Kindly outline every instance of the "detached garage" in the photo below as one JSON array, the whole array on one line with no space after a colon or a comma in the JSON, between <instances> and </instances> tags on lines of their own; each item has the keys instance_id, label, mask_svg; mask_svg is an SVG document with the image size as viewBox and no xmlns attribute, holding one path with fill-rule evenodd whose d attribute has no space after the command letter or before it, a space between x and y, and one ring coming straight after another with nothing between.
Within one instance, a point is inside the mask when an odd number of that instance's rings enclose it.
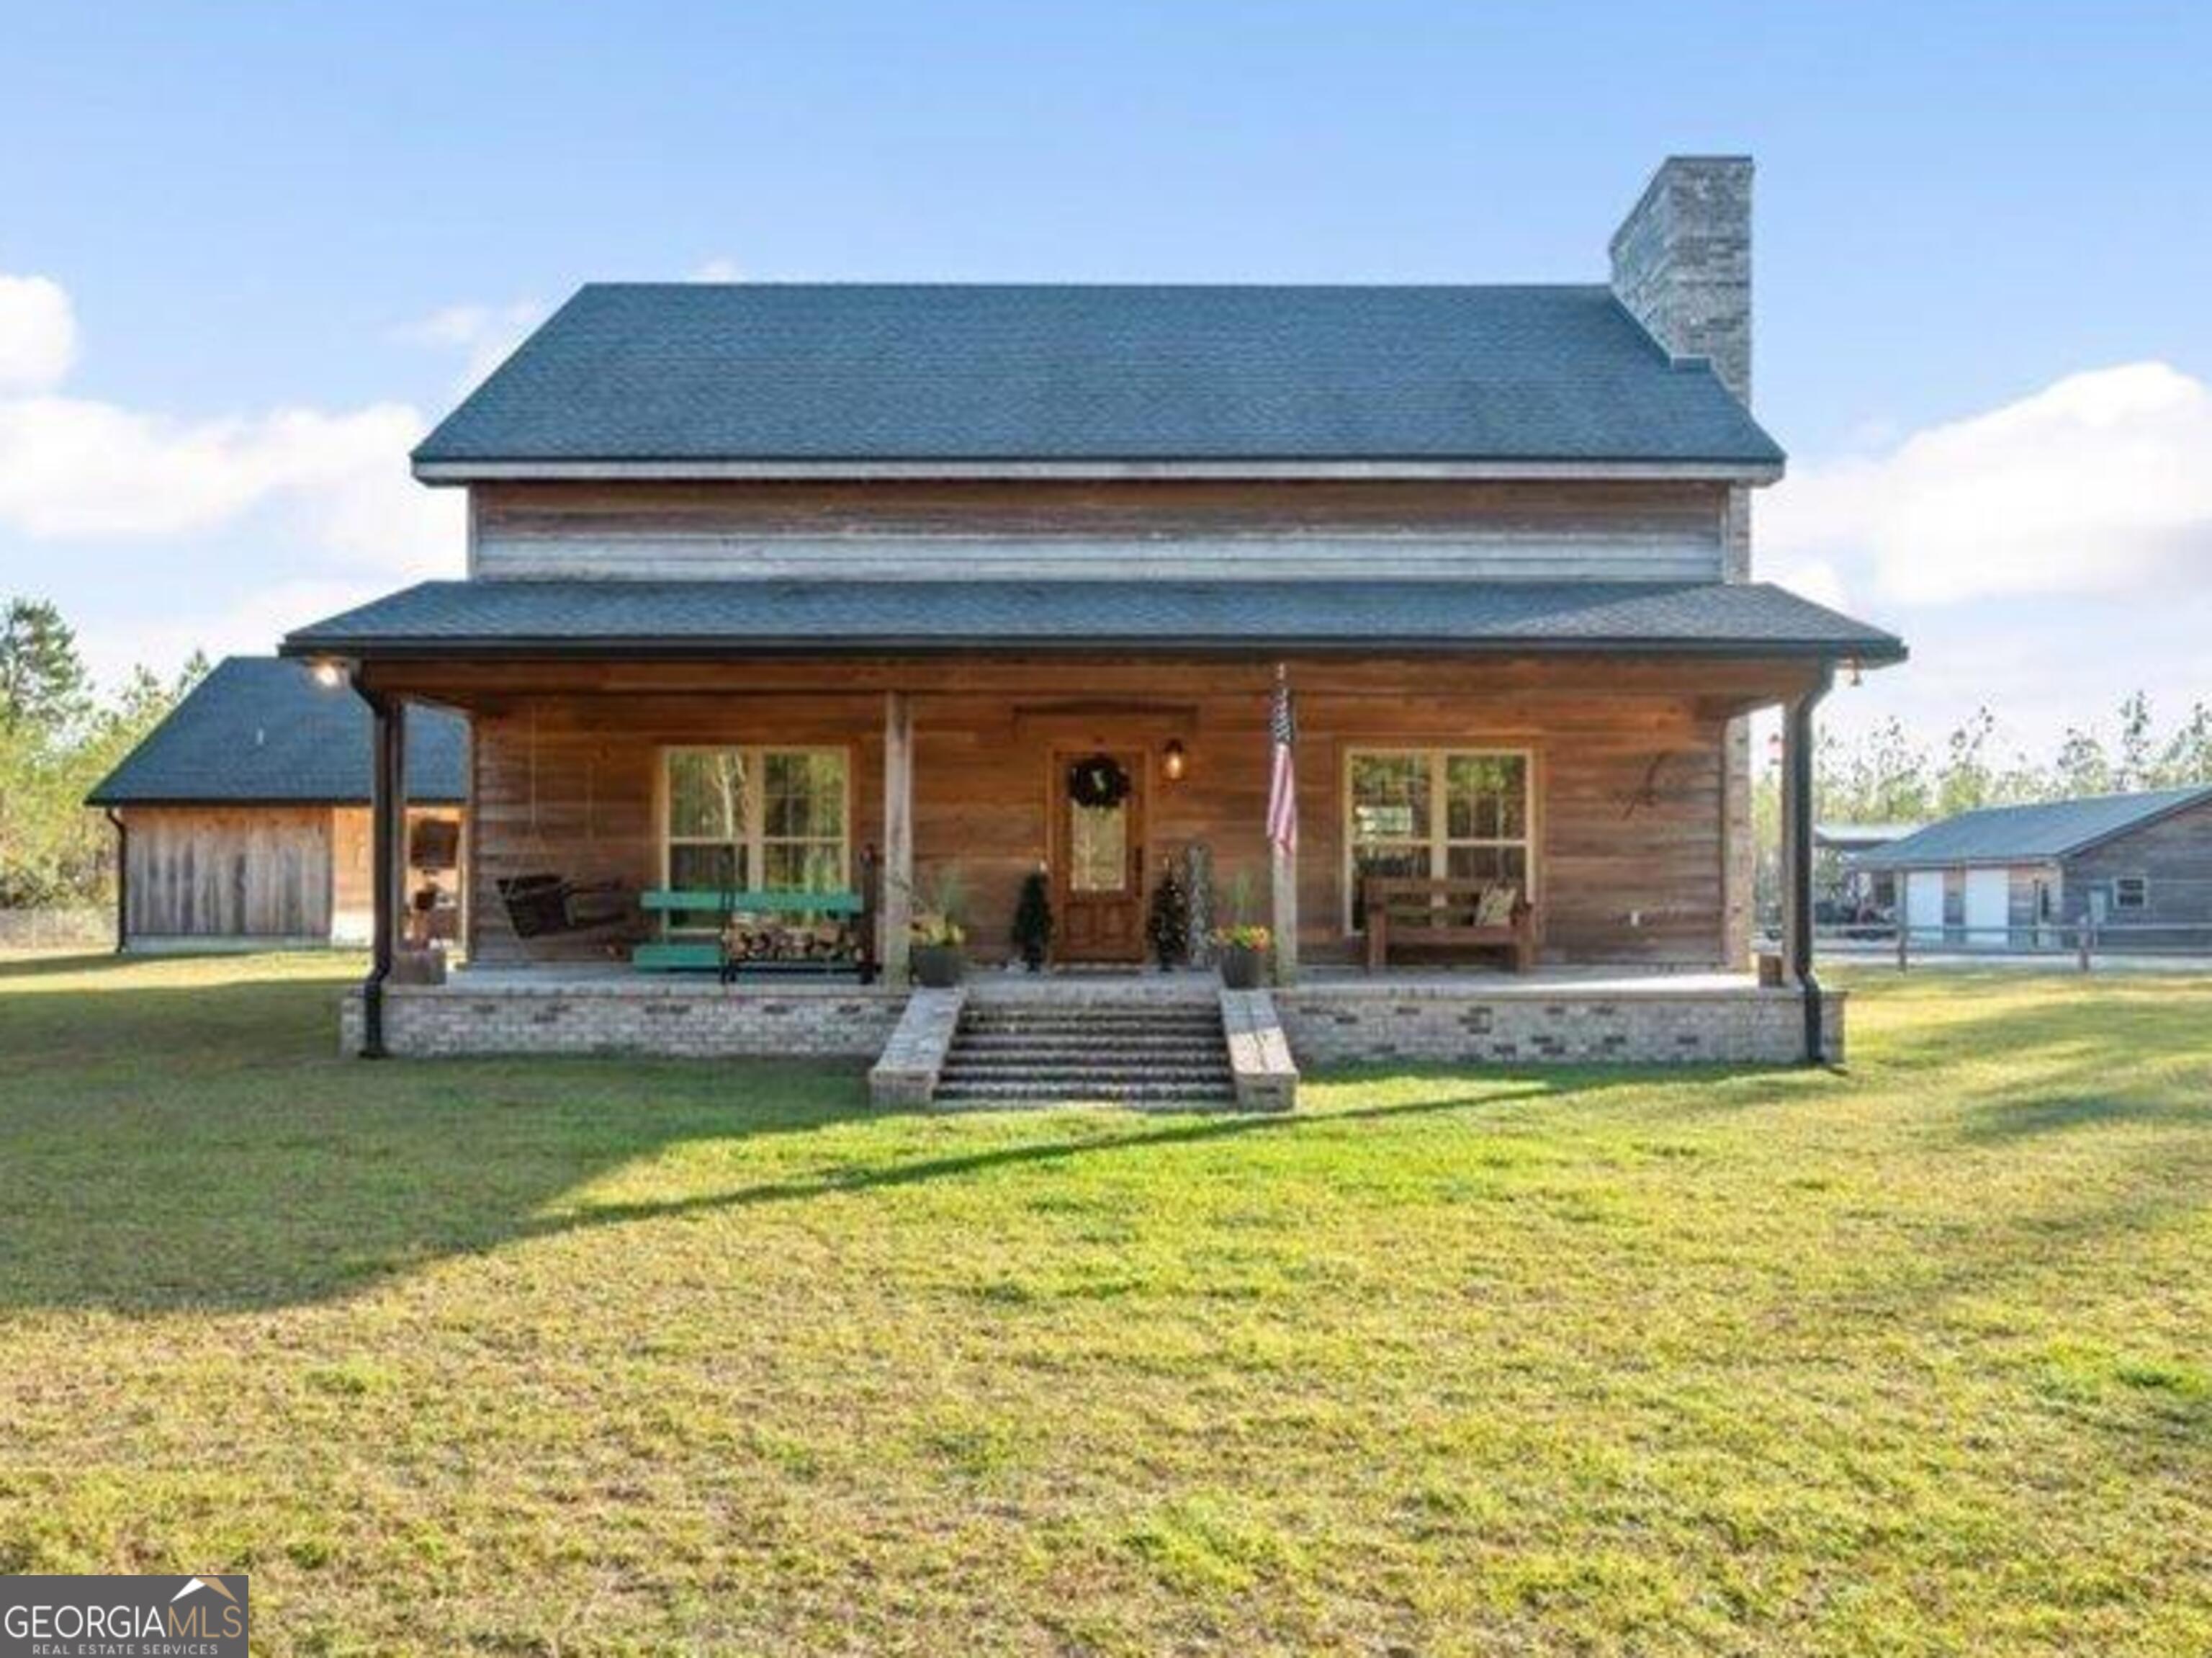
<instances>
[{"instance_id":1,"label":"detached garage","mask_svg":"<svg viewBox=\"0 0 2212 1658\"><path fill-rule=\"evenodd\" d=\"M305 663L236 656L222 661L87 798L106 812L118 835L120 947L127 950L291 948L366 944L371 926L370 722L367 707L347 686L319 684ZM419 708L408 722L408 889L420 930L445 937L458 934L467 763L466 723L457 716Z\"/></svg>"},{"instance_id":2,"label":"detached garage","mask_svg":"<svg viewBox=\"0 0 2212 1658\"><path fill-rule=\"evenodd\" d=\"M2212 787L2197 786L1972 811L1851 856L1850 869L1870 875L1891 875L1901 883L1903 921L1915 946L2009 950L2063 948L2084 922L2117 948L2131 939L2149 948L2201 946L2212 940Z\"/></svg>"}]
</instances>

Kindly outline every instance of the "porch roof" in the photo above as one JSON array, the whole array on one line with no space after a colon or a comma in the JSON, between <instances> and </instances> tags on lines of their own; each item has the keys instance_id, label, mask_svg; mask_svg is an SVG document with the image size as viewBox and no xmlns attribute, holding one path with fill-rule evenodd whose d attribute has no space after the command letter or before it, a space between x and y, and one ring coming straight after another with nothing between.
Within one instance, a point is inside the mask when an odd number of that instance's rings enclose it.
<instances>
[{"instance_id":1,"label":"porch roof","mask_svg":"<svg viewBox=\"0 0 2212 1658\"><path fill-rule=\"evenodd\" d=\"M290 633L281 648L288 656L708 656L1030 653L1046 651L1248 654L1255 651L1476 653L1628 652L1901 661L1906 649L1896 637L1767 584L1463 582L1443 581L563 581L426 582Z\"/></svg>"}]
</instances>

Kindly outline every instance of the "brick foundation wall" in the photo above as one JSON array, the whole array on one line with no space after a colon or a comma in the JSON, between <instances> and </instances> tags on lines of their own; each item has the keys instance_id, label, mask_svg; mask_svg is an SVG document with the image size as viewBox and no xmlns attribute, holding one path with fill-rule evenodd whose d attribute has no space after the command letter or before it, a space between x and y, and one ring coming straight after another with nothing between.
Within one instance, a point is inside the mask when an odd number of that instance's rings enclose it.
<instances>
[{"instance_id":1,"label":"brick foundation wall","mask_svg":"<svg viewBox=\"0 0 2212 1658\"><path fill-rule=\"evenodd\" d=\"M629 1054L691 1058L757 1057L876 1058L896 1026L907 998L901 993L850 986L830 990L760 991L676 983L475 991L451 987L386 986L384 1023L386 1051L402 1057ZM356 989L344 999L341 1016L341 1051L349 1056L360 1051L362 1015L361 992Z\"/></svg>"},{"instance_id":2,"label":"brick foundation wall","mask_svg":"<svg viewBox=\"0 0 2212 1658\"><path fill-rule=\"evenodd\" d=\"M1803 1005L1795 991L1775 991L1717 997L1708 994L1645 992L1611 998L1521 997L1471 998L1463 990L1381 989L1373 991L1332 987L1275 991L1275 1002L1295 1059L1301 1067L1408 1060L1439 1064L1790 1064L1802 1057ZM1844 1054L1844 997L1830 991L1823 1002L1829 1058L1840 1063Z\"/></svg>"},{"instance_id":3,"label":"brick foundation wall","mask_svg":"<svg viewBox=\"0 0 2212 1658\"><path fill-rule=\"evenodd\" d=\"M1795 991L1638 990L1604 995L1512 991L1471 993L1466 985L1383 984L1319 984L1273 991L1273 1012L1297 1066L1413 1062L1522 1066L1557 1064L1796 1064L1802 1055L1802 1003ZM878 988L730 989L687 981L470 990L465 986L387 986L384 1003L386 1051L411 1058L481 1055L643 1055L684 1058L822 1058L873 1061L884 1055L909 1000L905 994ZM1830 1058L1844 1054L1844 996L1830 991L1824 1007ZM341 1015L341 1051L359 1052L362 1003L357 989L345 996Z\"/></svg>"}]
</instances>

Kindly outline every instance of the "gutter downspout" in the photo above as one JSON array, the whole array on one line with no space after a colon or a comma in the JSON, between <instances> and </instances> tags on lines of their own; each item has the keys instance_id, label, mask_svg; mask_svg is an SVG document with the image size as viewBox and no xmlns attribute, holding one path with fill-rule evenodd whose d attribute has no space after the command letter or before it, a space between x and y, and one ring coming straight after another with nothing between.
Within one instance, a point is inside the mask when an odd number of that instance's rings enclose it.
<instances>
[{"instance_id":1,"label":"gutter downspout","mask_svg":"<svg viewBox=\"0 0 2212 1658\"><path fill-rule=\"evenodd\" d=\"M1822 991L1814 966L1813 884L1814 712L1832 687L1834 666L1824 663L1814 686L1788 709L1787 722L1789 860L1790 876L1790 969L1802 990L1804 1020L1803 1062L1811 1066L1826 1063Z\"/></svg>"},{"instance_id":2,"label":"gutter downspout","mask_svg":"<svg viewBox=\"0 0 2212 1658\"><path fill-rule=\"evenodd\" d=\"M398 710L392 699L368 687L356 667L349 679L353 689L368 706L373 720L371 796L373 928L371 967L362 985L363 1021L361 1058L372 1060L386 1057L384 1038L384 988L393 966L394 942L392 891L395 882L396 837L391 826L394 798L401 782L398 759L403 738Z\"/></svg>"},{"instance_id":3,"label":"gutter downspout","mask_svg":"<svg viewBox=\"0 0 2212 1658\"><path fill-rule=\"evenodd\" d=\"M125 954L127 946L129 831L127 823L112 807L104 808L104 815L115 832L117 841L115 954Z\"/></svg>"}]
</instances>

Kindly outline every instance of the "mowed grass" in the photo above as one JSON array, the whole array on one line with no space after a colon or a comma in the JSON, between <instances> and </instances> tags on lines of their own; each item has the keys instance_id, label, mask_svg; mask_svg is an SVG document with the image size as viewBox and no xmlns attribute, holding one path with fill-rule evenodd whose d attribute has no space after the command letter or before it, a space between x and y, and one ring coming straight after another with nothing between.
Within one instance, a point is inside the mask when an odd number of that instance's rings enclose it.
<instances>
[{"instance_id":1,"label":"mowed grass","mask_svg":"<svg viewBox=\"0 0 2212 1658\"><path fill-rule=\"evenodd\" d=\"M856 1068L589 1062L360 1064L333 1058L332 1002L349 961L270 959L124 966L97 960L0 965L0 1571L250 1570L258 1651L927 1653L2191 1653L2212 1637L2212 980L1871 973L1857 983L1850 1074L1368 1074L1310 1083L1295 1119L868 1115Z\"/></svg>"}]
</instances>

